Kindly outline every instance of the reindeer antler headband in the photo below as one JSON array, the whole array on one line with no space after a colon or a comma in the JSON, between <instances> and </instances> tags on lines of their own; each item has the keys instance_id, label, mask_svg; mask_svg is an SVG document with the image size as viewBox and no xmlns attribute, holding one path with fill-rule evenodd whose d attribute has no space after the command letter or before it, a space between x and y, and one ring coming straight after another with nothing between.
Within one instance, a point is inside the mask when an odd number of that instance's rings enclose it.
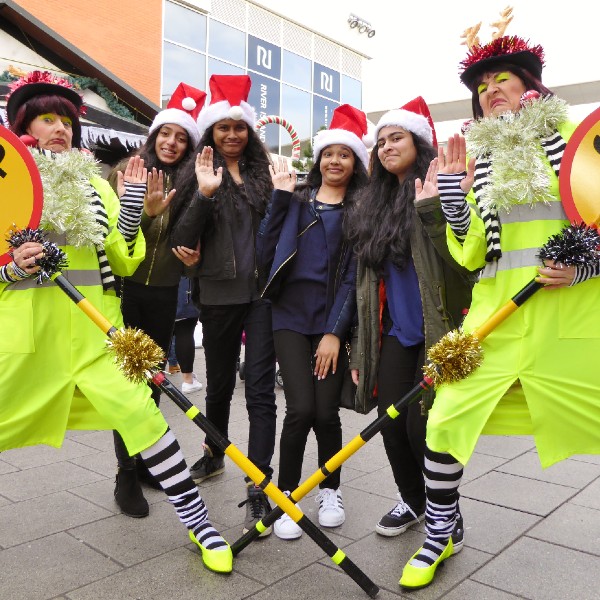
<instances>
[{"instance_id":1,"label":"reindeer antler headband","mask_svg":"<svg viewBox=\"0 0 600 600\"><path fill-rule=\"evenodd\" d=\"M459 71L461 80L469 89L473 89L477 77L487 70L492 69L494 64L503 63L513 64L527 70L537 79L541 79L542 70L544 65L544 51L541 45L531 46L529 41L516 36L504 36L508 24L512 21L512 7L507 7L500 13L500 19L490 24L495 30L492 34L492 41L482 46L478 36L482 22L466 29L461 36L465 40L461 43L467 46L469 50L465 59L461 61Z\"/></svg>"}]
</instances>

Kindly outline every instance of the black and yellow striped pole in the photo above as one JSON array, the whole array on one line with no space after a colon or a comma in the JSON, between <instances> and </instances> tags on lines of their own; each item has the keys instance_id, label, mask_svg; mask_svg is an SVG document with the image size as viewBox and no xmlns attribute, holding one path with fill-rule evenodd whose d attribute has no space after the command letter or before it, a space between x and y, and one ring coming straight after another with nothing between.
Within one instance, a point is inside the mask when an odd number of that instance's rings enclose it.
<instances>
[{"instance_id":1,"label":"black and yellow striped pole","mask_svg":"<svg viewBox=\"0 0 600 600\"><path fill-rule=\"evenodd\" d=\"M151 381L170 397L193 422L197 424L226 455L277 505L279 514L287 513L315 543L371 597L375 597L379 590L378 586L368 578L350 558L325 535L279 488L234 445L219 432L215 427L165 376L162 372L156 372L151 376ZM257 533L259 534L267 528L257 524Z\"/></svg>"}]
</instances>

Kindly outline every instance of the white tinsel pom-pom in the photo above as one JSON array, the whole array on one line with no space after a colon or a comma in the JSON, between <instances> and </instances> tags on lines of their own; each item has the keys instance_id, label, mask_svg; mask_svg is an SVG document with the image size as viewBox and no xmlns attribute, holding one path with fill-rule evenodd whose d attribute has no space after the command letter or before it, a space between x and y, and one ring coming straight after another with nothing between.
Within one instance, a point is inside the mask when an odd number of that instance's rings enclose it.
<instances>
[{"instance_id":1,"label":"white tinsel pom-pom","mask_svg":"<svg viewBox=\"0 0 600 600\"><path fill-rule=\"evenodd\" d=\"M237 120L241 120L243 116L243 112L241 107L239 106L232 106L229 111L229 117L232 119Z\"/></svg>"},{"instance_id":2,"label":"white tinsel pom-pom","mask_svg":"<svg viewBox=\"0 0 600 600\"><path fill-rule=\"evenodd\" d=\"M189 97L185 97L182 101L182 108L188 111L190 111L196 108L196 103L193 98Z\"/></svg>"}]
</instances>

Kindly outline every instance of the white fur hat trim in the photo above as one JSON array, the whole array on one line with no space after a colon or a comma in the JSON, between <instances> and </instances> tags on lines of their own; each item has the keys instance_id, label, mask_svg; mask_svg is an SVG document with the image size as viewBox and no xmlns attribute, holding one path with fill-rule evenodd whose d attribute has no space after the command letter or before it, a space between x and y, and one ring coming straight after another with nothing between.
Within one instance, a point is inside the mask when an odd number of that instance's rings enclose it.
<instances>
[{"instance_id":1,"label":"white fur hat trim","mask_svg":"<svg viewBox=\"0 0 600 600\"><path fill-rule=\"evenodd\" d=\"M335 144L340 144L345 145L351 148L367 169L369 160L367 148L362 140L355 134L345 129L328 129L319 131L316 135L313 142L313 154L314 160L317 160L322 150L326 147Z\"/></svg>"},{"instance_id":2,"label":"white fur hat trim","mask_svg":"<svg viewBox=\"0 0 600 600\"><path fill-rule=\"evenodd\" d=\"M374 137L376 144L380 130L387 126L399 126L408 131L426 140L429 144L433 144L433 135L432 130L426 117L413 112L402 109L394 109L386 113L382 116L377 124Z\"/></svg>"},{"instance_id":3,"label":"white fur hat trim","mask_svg":"<svg viewBox=\"0 0 600 600\"><path fill-rule=\"evenodd\" d=\"M186 130L189 136L190 140L194 147L200 142L200 134L196 123L190 115L182 110L175 108L168 108L158 112L148 132L151 133L162 125L171 124L175 124L180 126Z\"/></svg>"},{"instance_id":4,"label":"white fur hat trim","mask_svg":"<svg viewBox=\"0 0 600 600\"><path fill-rule=\"evenodd\" d=\"M242 120L247 123L250 128L254 128L256 121L256 114L254 109L249 103L242 101L239 107L232 107L228 101L224 100L209 105L200 112L197 122L201 137L207 129L219 121L226 119ZM236 108L241 109L241 115L239 119L235 119L240 113L234 110Z\"/></svg>"}]
</instances>

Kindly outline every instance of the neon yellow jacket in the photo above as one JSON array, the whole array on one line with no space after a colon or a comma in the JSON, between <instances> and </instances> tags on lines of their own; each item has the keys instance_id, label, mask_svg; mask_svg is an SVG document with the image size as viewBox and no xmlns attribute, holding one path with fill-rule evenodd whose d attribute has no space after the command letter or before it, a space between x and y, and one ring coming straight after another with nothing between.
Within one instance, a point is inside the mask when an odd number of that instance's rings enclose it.
<instances>
[{"instance_id":1,"label":"neon yellow jacket","mask_svg":"<svg viewBox=\"0 0 600 600\"><path fill-rule=\"evenodd\" d=\"M482 341L483 364L465 380L438 388L435 404L429 414L427 443L434 451L449 452L464 465L468 461L481 433L494 434L533 435L542 465L546 467L573 454L600 453L600 391L597 374L597 360L600 355L600 312L597 307L600 296L600 278L594 278L569 288L554 290L541 289ZM551 183L550 190L555 199L549 206L539 203L533 207L521 205L499 215L501 225L500 242L502 253L495 271L487 267L473 289L472 304L462 327L469 333L482 324L523 287L535 277L540 263L534 253L568 222L560 201L557 176L546 160ZM485 265L486 242L483 221L471 208L471 223L464 244L460 244L448 226L447 231L449 248L456 261L473 271ZM573 123L566 123L558 129L565 141L569 139L575 127ZM471 191L467 201L475 204Z\"/></svg>"},{"instance_id":2,"label":"neon yellow jacket","mask_svg":"<svg viewBox=\"0 0 600 600\"><path fill-rule=\"evenodd\" d=\"M32 278L12 284L1 284L0 289L0 369L2 380L0 387L0 451L29 445L42 444L60 447L67 429L118 429L131 455L150 446L165 433L167 425L152 399L147 385L132 383L122 375L107 352L105 335L52 281L38 287ZM82 248L61 246L67 255L69 266L63 273L116 327L123 326L119 300L113 291L104 292L100 279L96 249L92 245ZM120 202L107 182L98 178L91 181L108 213L109 232L105 242L105 251L113 272L118 275L130 275L141 261L146 250L143 236L139 233L130 256L125 240L116 228Z\"/></svg>"}]
</instances>

